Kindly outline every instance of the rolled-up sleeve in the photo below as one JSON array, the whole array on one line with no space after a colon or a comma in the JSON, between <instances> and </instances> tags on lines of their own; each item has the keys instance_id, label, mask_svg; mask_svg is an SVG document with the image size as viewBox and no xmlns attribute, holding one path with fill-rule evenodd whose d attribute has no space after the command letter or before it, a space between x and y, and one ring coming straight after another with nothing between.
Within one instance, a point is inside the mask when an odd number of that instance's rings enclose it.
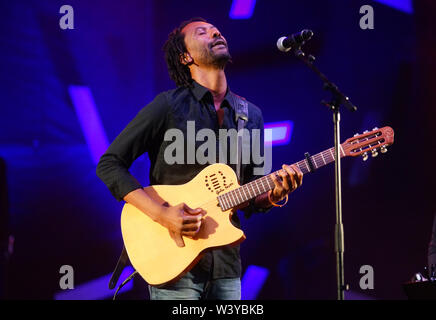
<instances>
[{"instance_id":1,"label":"rolled-up sleeve","mask_svg":"<svg viewBox=\"0 0 436 320\"><path fill-rule=\"evenodd\" d=\"M160 93L153 101L143 108L116 138L111 144L107 150L101 157L97 166L96 171L97 176L103 181L115 198L119 201L123 200L124 196L136 189L142 188L141 184L133 177L129 171L130 167L135 160L144 153L148 151L151 146L161 134L166 122L168 112L170 107L167 101L165 93Z\"/></svg>"}]
</instances>

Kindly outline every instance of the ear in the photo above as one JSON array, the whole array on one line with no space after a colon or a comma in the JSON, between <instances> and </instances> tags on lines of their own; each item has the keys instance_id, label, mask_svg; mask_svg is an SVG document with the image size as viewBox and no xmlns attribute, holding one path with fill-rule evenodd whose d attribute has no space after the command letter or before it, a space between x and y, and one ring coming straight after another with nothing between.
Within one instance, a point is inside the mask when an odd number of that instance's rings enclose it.
<instances>
[{"instance_id":1,"label":"ear","mask_svg":"<svg viewBox=\"0 0 436 320\"><path fill-rule=\"evenodd\" d=\"M189 53L187 52L180 55L180 62L184 65L190 65L193 61L193 60Z\"/></svg>"}]
</instances>

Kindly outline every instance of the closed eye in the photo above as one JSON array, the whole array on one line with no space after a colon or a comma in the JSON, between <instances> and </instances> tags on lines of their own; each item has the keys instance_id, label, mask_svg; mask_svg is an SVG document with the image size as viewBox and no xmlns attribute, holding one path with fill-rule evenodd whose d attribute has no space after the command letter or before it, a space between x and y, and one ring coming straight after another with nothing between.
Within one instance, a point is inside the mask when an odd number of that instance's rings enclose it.
<instances>
[{"instance_id":1,"label":"closed eye","mask_svg":"<svg viewBox=\"0 0 436 320\"><path fill-rule=\"evenodd\" d=\"M198 27L196 31L198 35L206 34L206 29L203 27Z\"/></svg>"}]
</instances>

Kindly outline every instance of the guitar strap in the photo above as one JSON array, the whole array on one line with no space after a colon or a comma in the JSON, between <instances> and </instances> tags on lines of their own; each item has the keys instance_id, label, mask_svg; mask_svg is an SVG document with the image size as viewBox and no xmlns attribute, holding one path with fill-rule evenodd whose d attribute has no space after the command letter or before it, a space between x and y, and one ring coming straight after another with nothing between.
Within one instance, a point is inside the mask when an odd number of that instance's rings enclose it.
<instances>
[{"instance_id":1,"label":"guitar strap","mask_svg":"<svg viewBox=\"0 0 436 320\"><path fill-rule=\"evenodd\" d=\"M241 166L242 158L243 129L248 119L248 105L247 101L243 98L233 93L232 94L235 110L235 122L237 122L238 131L237 140L237 154L236 173L240 183L242 183L243 177L243 173L241 170L242 164Z\"/></svg>"},{"instance_id":2,"label":"guitar strap","mask_svg":"<svg viewBox=\"0 0 436 320\"><path fill-rule=\"evenodd\" d=\"M242 142L243 144L242 136L243 130L248 119L248 104L245 98L239 96L231 92L231 96L233 100L233 104L235 109L235 122L237 122L238 131L237 140L237 154L236 173L240 183L242 182L243 176L243 172L241 171L242 153ZM109 289L114 289L117 283L122 272L126 266L130 262L124 245L123 248L114 271L109 282Z\"/></svg>"},{"instance_id":3,"label":"guitar strap","mask_svg":"<svg viewBox=\"0 0 436 320\"><path fill-rule=\"evenodd\" d=\"M122 272L126 266L129 262L129 259L124 245L123 244L123 248L114 271L109 282L109 289L114 289Z\"/></svg>"}]
</instances>

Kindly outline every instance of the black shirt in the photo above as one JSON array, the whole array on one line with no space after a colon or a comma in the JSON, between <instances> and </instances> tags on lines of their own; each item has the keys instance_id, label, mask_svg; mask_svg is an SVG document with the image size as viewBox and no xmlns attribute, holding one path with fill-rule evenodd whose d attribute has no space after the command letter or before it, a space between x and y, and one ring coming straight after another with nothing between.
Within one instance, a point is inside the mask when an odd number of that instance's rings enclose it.
<instances>
[{"instance_id":1,"label":"black shirt","mask_svg":"<svg viewBox=\"0 0 436 320\"><path fill-rule=\"evenodd\" d=\"M171 185L183 184L188 182L210 163L199 164L195 158L193 163L187 156L187 134L188 121L195 121L195 130L206 128L213 129L217 137L220 128L229 129L233 128L237 130L233 93L228 89L220 108L224 110L221 127L218 119L212 95L208 89L193 81L193 88L180 87L158 94L154 100L141 110L137 115L116 138L99 161L97 168L97 175L107 186L114 197L119 201L123 200L124 196L134 190L142 187L140 183L127 171L135 159L147 151L151 165L149 175L150 185L160 184ZM212 270L211 278L241 277L241 267L239 246L217 249L207 253L198 264L199 269ZM173 142L164 140L164 136L168 129L176 128L182 131L185 140L184 162L169 164L164 160L165 148ZM258 107L248 101L248 120L245 125L248 130L261 129L261 148L263 153L263 119L261 111ZM259 177L253 174L254 164L242 164L242 185ZM268 211L262 208L256 208L253 201L244 210L247 216L256 211ZM235 226L240 227L240 222L236 213L232 215L232 222ZM200 141L195 143L195 149L204 142ZM235 164L226 163L236 171ZM217 150L217 158L215 162L219 162Z\"/></svg>"}]
</instances>

